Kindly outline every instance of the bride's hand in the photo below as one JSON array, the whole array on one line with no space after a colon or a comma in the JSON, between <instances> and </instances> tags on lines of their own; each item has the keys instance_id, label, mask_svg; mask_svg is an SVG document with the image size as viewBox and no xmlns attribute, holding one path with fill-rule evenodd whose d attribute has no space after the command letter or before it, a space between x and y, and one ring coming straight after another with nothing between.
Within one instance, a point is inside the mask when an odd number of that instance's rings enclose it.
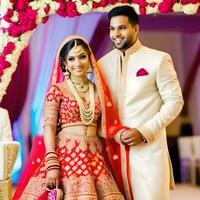
<instances>
[{"instance_id":1,"label":"bride's hand","mask_svg":"<svg viewBox=\"0 0 200 200\"><path fill-rule=\"evenodd\" d=\"M48 171L47 172L46 183L46 187L50 189L57 188L59 187L59 169L52 169Z\"/></svg>"}]
</instances>

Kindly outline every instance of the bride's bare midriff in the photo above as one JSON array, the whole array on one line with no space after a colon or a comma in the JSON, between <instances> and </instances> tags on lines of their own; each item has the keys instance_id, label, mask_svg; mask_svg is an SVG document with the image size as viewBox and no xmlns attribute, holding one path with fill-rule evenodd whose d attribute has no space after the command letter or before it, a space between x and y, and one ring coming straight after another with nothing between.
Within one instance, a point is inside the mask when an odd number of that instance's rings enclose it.
<instances>
[{"instance_id":1,"label":"bride's bare midriff","mask_svg":"<svg viewBox=\"0 0 200 200\"><path fill-rule=\"evenodd\" d=\"M74 126L71 126L63 128L62 131L63 132L67 134L71 134L79 136L96 136L97 128L97 127L89 125L78 125Z\"/></svg>"}]
</instances>

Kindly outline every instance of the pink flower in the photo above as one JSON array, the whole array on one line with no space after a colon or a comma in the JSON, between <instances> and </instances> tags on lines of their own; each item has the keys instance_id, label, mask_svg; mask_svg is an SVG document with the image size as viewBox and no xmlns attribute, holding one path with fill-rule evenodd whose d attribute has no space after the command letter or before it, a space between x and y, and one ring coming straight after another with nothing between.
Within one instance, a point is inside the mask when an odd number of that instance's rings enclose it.
<instances>
[{"instance_id":1,"label":"pink flower","mask_svg":"<svg viewBox=\"0 0 200 200\"><path fill-rule=\"evenodd\" d=\"M149 4L149 5L154 8L156 5L156 3L154 2L152 3Z\"/></svg>"},{"instance_id":2,"label":"pink flower","mask_svg":"<svg viewBox=\"0 0 200 200\"><path fill-rule=\"evenodd\" d=\"M109 0L109 3L113 5L118 1L116 0Z\"/></svg>"},{"instance_id":3,"label":"pink flower","mask_svg":"<svg viewBox=\"0 0 200 200\"><path fill-rule=\"evenodd\" d=\"M67 12L69 17L73 17L78 15L77 9L76 8L76 4L73 2L68 2L67 5Z\"/></svg>"},{"instance_id":4,"label":"pink flower","mask_svg":"<svg viewBox=\"0 0 200 200\"><path fill-rule=\"evenodd\" d=\"M3 67L0 67L0 78L3 74Z\"/></svg>"},{"instance_id":5,"label":"pink flower","mask_svg":"<svg viewBox=\"0 0 200 200\"><path fill-rule=\"evenodd\" d=\"M29 4L28 0L11 0L13 1L9 0L13 3L14 9L15 10L20 11L21 10L25 10L28 6L28 2Z\"/></svg>"},{"instance_id":6,"label":"pink flower","mask_svg":"<svg viewBox=\"0 0 200 200\"><path fill-rule=\"evenodd\" d=\"M55 12L61 16L66 17L68 15L67 10L67 8L66 3L60 2L60 5L57 11Z\"/></svg>"},{"instance_id":7,"label":"pink flower","mask_svg":"<svg viewBox=\"0 0 200 200\"><path fill-rule=\"evenodd\" d=\"M188 0L181 0L181 2L180 0L181 4L185 5L185 4L189 3Z\"/></svg>"},{"instance_id":8,"label":"pink flower","mask_svg":"<svg viewBox=\"0 0 200 200\"><path fill-rule=\"evenodd\" d=\"M15 44L12 42L8 42L7 46L5 47L3 51L3 55L5 56L12 53L12 52L15 48Z\"/></svg>"},{"instance_id":9,"label":"pink flower","mask_svg":"<svg viewBox=\"0 0 200 200\"><path fill-rule=\"evenodd\" d=\"M146 0L132 0L133 3L136 3L140 5L140 7L145 7L147 5Z\"/></svg>"},{"instance_id":10,"label":"pink flower","mask_svg":"<svg viewBox=\"0 0 200 200\"><path fill-rule=\"evenodd\" d=\"M200 14L200 7L199 5L197 12L197 14Z\"/></svg>"},{"instance_id":11,"label":"pink flower","mask_svg":"<svg viewBox=\"0 0 200 200\"><path fill-rule=\"evenodd\" d=\"M81 0L82 3L86 3L90 0Z\"/></svg>"},{"instance_id":12,"label":"pink flower","mask_svg":"<svg viewBox=\"0 0 200 200\"><path fill-rule=\"evenodd\" d=\"M9 8L7 11L6 15L11 16L13 16L13 10Z\"/></svg>"},{"instance_id":13,"label":"pink flower","mask_svg":"<svg viewBox=\"0 0 200 200\"><path fill-rule=\"evenodd\" d=\"M13 15L13 10L12 9L8 9L7 12L3 18L5 21L10 22L11 22L11 19L10 19Z\"/></svg>"},{"instance_id":14,"label":"pink flower","mask_svg":"<svg viewBox=\"0 0 200 200\"><path fill-rule=\"evenodd\" d=\"M97 8L101 5L99 3L95 2L93 2L92 5L93 8Z\"/></svg>"},{"instance_id":15,"label":"pink flower","mask_svg":"<svg viewBox=\"0 0 200 200\"><path fill-rule=\"evenodd\" d=\"M60 5L56 13L64 17L69 16L69 17L73 17L79 15L76 8L76 4L74 2L68 1L70 2L65 2L61 0L55 0L60 3Z\"/></svg>"},{"instance_id":16,"label":"pink flower","mask_svg":"<svg viewBox=\"0 0 200 200\"><path fill-rule=\"evenodd\" d=\"M163 0L163 2L159 4L158 8L160 13L167 13L172 12L172 8L173 4L170 0Z\"/></svg>"},{"instance_id":17,"label":"pink flower","mask_svg":"<svg viewBox=\"0 0 200 200\"><path fill-rule=\"evenodd\" d=\"M45 13L48 14L48 11L49 13L50 8L51 7L47 6L44 8Z\"/></svg>"},{"instance_id":18,"label":"pink flower","mask_svg":"<svg viewBox=\"0 0 200 200\"><path fill-rule=\"evenodd\" d=\"M2 54L0 57L0 67L2 70L7 68L11 66L11 64L7 61L6 61L4 56Z\"/></svg>"},{"instance_id":19,"label":"pink flower","mask_svg":"<svg viewBox=\"0 0 200 200\"><path fill-rule=\"evenodd\" d=\"M146 11L145 7L140 7L140 14L142 15L146 15Z\"/></svg>"},{"instance_id":20,"label":"pink flower","mask_svg":"<svg viewBox=\"0 0 200 200\"><path fill-rule=\"evenodd\" d=\"M102 7L106 7L108 4L108 0L102 0L100 3L101 8Z\"/></svg>"},{"instance_id":21,"label":"pink flower","mask_svg":"<svg viewBox=\"0 0 200 200\"><path fill-rule=\"evenodd\" d=\"M48 21L49 17L50 16L46 16L42 18L42 23L44 24Z\"/></svg>"},{"instance_id":22,"label":"pink flower","mask_svg":"<svg viewBox=\"0 0 200 200\"><path fill-rule=\"evenodd\" d=\"M186 4L190 3L194 4L199 3L199 0L182 0L180 1L182 4Z\"/></svg>"},{"instance_id":23,"label":"pink flower","mask_svg":"<svg viewBox=\"0 0 200 200\"><path fill-rule=\"evenodd\" d=\"M20 27L21 32L25 32L29 30L34 30L32 29L36 28L37 24L36 26L36 17L37 13L36 11L31 9L32 8L29 8L27 9L23 12L22 10L19 14L19 19L18 23Z\"/></svg>"},{"instance_id":24,"label":"pink flower","mask_svg":"<svg viewBox=\"0 0 200 200\"><path fill-rule=\"evenodd\" d=\"M121 3L128 3L130 1L128 0L121 0Z\"/></svg>"},{"instance_id":25,"label":"pink flower","mask_svg":"<svg viewBox=\"0 0 200 200\"><path fill-rule=\"evenodd\" d=\"M20 35L21 31L20 32L20 27L12 23L11 23L7 30L8 31L10 36L14 37L18 37Z\"/></svg>"}]
</instances>

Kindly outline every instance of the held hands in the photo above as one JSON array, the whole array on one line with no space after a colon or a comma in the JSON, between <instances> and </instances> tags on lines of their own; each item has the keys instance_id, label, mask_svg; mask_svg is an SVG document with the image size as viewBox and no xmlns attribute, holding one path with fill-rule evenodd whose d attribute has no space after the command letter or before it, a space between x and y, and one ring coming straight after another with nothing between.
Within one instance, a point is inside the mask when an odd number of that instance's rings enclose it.
<instances>
[{"instance_id":1,"label":"held hands","mask_svg":"<svg viewBox=\"0 0 200 200\"><path fill-rule=\"evenodd\" d=\"M144 139L142 135L137 129L133 128L134 129L130 129L125 131L121 134L121 139L122 143L126 145L133 146L140 144L140 143L144 142Z\"/></svg>"}]
</instances>

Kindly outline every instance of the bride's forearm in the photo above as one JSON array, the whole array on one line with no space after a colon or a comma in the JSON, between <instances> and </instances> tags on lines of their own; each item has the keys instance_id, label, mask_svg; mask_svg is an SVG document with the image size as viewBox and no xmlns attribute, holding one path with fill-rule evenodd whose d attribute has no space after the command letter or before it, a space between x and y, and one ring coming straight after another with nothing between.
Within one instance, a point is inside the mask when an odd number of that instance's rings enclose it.
<instances>
[{"instance_id":1,"label":"bride's forearm","mask_svg":"<svg viewBox=\"0 0 200 200\"><path fill-rule=\"evenodd\" d=\"M48 126L44 127L44 139L46 150L46 152L53 151L55 151L55 139L56 131L56 127L55 127Z\"/></svg>"}]
</instances>

